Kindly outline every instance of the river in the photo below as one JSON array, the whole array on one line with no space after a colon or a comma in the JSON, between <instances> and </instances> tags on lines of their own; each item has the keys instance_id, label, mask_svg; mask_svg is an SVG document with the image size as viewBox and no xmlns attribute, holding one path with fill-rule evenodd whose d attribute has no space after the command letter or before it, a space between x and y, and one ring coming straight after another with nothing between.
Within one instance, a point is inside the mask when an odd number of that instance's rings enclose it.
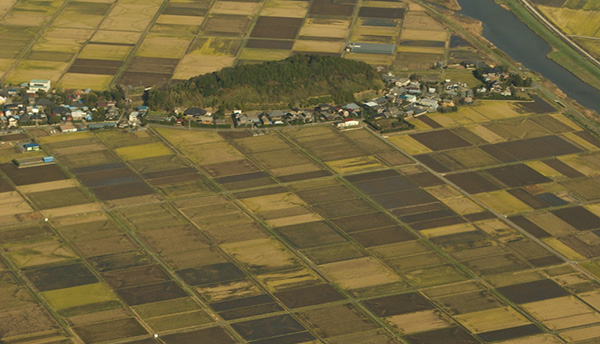
<instances>
[{"instance_id":1,"label":"river","mask_svg":"<svg viewBox=\"0 0 600 344\"><path fill-rule=\"evenodd\" d=\"M551 51L550 45L539 36L511 12L491 0L458 0L462 10L458 13L480 20L483 24L483 36L500 49L529 69L537 72L555 84L567 95L579 103L600 113L600 90L589 85L561 66L548 58L547 54Z\"/></svg>"}]
</instances>

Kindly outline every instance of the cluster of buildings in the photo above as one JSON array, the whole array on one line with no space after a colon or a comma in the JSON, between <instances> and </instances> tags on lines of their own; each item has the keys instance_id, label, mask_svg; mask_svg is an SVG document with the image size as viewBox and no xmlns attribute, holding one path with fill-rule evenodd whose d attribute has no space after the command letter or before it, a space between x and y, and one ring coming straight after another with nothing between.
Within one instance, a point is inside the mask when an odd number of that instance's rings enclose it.
<instances>
[{"instance_id":1,"label":"cluster of buildings","mask_svg":"<svg viewBox=\"0 0 600 344\"><path fill-rule=\"evenodd\" d=\"M0 129L10 129L23 125L48 123L53 124L92 121L94 112L101 109L106 119L115 119L121 114L114 101L105 101L99 102L92 108L85 106L81 98L92 90L75 92L63 102L56 102L52 100L58 98L51 95L51 81L34 79L28 83L24 83L18 86L11 86L0 89Z\"/></svg>"},{"instance_id":2,"label":"cluster of buildings","mask_svg":"<svg viewBox=\"0 0 600 344\"><path fill-rule=\"evenodd\" d=\"M419 116L430 112L455 110L458 102L462 104L473 103L474 93L465 83L447 80L441 83L436 80L397 77L390 73L382 76L388 87L382 96L358 103L350 103L343 105L320 104L314 108L302 109L243 112L239 110L234 111L230 121L206 109L194 107L168 114L153 113L145 106L139 106L123 115L115 101L98 101L92 109L84 105L82 99L90 90L75 92L68 99L68 104L55 104L44 94L51 91L50 80L33 80L18 87L11 87L0 90L0 104L4 104L0 116L0 128L12 128L24 124L49 123L62 124L64 131L110 127L114 126L135 128L147 122L166 123L185 125L226 125L232 122L235 127L260 127L276 125L301 124L320 122L331 122L341 128L356 125L359 117L372 121L389 120L381 122L389 123ZM479 88L476 92L497 92L503 95L511 89L503 86L509 74L489 67L483 75L484 81L488 87ZM91 123L98 112L102 114L103 123Z\"/></svg>"},{"instance_id":3,"label":"cluster of buildings","mask_svg":"<svg viewBox=\"0 0 600 344\"><path fill-rule=\"evenodd\" d=\"M508 97L512 96L511 88L504 82L508 79L510 75L508 72L503 72L495 68L493 68L488 71L482 74L481 78L483 82L487 85L477 89L477 93L481 95L488 93L495 94L499 94L502 96Z\"/></svg>"},{"instance_id":4,"label":"cluster of buildings","mask_svg":"<svg viewBox=\"0 0 600 344\"><path fill-rule=\"evenodd\" d=\"M211 111L197 107L188 108L183 111L175 110L173 114L168 115L164 114L160 115L147 115L140 111L148 107L137 107L143 109L139 110L145 120L151 122L162 123L166 122L178 125L182 125L194 123L198 125L222 125L227 124L225 120L216 117Z\"/></svg>"},{"instance_id":5,"label":"cluster of buildings","mask_svg":"<svg viewBox=\"0 0 600 344\"><path fill-rule=\"evenodd\" d=\"M416 117L428 112L445 111L455 110L459 100L466 104L470 104L474 101L473 92L467 84L446 79L440 84L432 82L424 82L417 80L406 78L396 77L392 74L388 74L383 77L390 87L383 99L376 99L371 102L376 104L369 104L379 113L385 115L385 111L398 113L405 117ZM381 108L385 104L388 108ZM395 108L396 110L390 111L390 108Z\"/></svg>"},{"instance_id":6,"label":"cluster of buildings","mask_svg":"<svg viewBox=\"0 0 600 344\"><path fill-rule=\"evenodd\" d=\"M27 123L46 120L47 116L45 111L47 107L54 105L46 99L41 99L37 96L39 91L47 92L51 89L51 84L49 80L42 80L32 79L29 83L25 83L17 87L6 87L0 90L0 105L4 108L0 112L0 128L12 128L17 127L22 123Z\"/></svg>"},{"instance_id":7,"label":"cluster of buildings","mask_svg":"<svg viewBox=\"0 0 600 344\"><path fill-rule=\"evenodd\" d=\"M262 112L258 111L243 113L237 109L232 116L235 127L242 127L247 126L260 127L273 125L296 124L306 124L318 122L323 122L332 121L330 122L341 121L351 118L355 118L359 116L363 108L355 103L349 103L342 106L334 106L325 102L313 108L308 109L274 110Z\"/></svg>"}]
</instances>

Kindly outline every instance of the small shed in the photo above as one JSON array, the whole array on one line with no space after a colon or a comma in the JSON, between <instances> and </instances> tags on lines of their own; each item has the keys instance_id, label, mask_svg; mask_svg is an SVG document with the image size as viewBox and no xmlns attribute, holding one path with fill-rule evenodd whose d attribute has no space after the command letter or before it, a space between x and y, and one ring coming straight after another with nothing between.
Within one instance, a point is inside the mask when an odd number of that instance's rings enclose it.
<instances>
[{"instance_id":1,"label":"small shed","mask_svg":"<svg viewBox=\"0 0 600 344\"><path fill-rule=\"evenodd\" d=\"M27 143L23 145L23 148L27 151L39 151L40 149L40 148L39 144L35 143Z\"/></svg>"}]
</instances>

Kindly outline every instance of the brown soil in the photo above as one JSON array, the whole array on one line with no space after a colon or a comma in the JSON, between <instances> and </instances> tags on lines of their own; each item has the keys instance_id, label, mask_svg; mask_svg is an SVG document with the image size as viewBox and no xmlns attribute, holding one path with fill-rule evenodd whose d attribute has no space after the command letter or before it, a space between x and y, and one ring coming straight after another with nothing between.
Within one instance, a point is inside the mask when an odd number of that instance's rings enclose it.
<instances>
[{"instance_id":1,"label":"brown soil","mask_svg":"<svg viewBox=\"0 0 600 344\"><path fill-rule=\"evenodd\" d=\"M231 300L224 301L213 303L211 303L211 307L218 312L226 311L260 305L267 304L276 302L271 296L264 294L263 295L259 295Z\"/></svg>"},{"instance_id":2,"label":"brown soil","mask_svg":"<svg viewBox=\"0 0 600 344\"><path fill-rule=\"evenodd\" d=\"M411 215L426 213L447 209L449 209L446 206L438 202L431 203L422 205L413 206L402 208L398 208L393 211L395 215L401 217L405 217Z\"/></svg>"},{"instance_id":3,"label":"brown soil","mask_svg":"<svg viewBox=\"0 0 600 344\"><path fill-rule=\"evenodd\" d=\"M36 287L40 292L65 288L94 283L98 282L97 278L81 263L76 263L74 264L57 266L34 270L29 270L25 273L28 278Z\"/></svg>"},{"instance_id":4,"label":"brown soil","mask_svg":"<svg viewBox=\"0 0 600 344\"><path fill-rule=\"evenodd\" d=\"M541 199L536 197L524 189L520 188L516 189L508 190L508 194L509 193L527 205L535 209L540 209L545 208L551 206L545 202Z\"/></svg>"},{"instance_id":5,"label":"brown soil","mask_svg":"<svg viewBox=\"0 0 600 344\"><path fill-rule=\"evenodd\" d=\"M385 317L402 314L412 313L418 311L433 309L435 308L431 303L420 294L416 293L408 293L399 295L389 296L363 301L363 304L373 313L380 317Z\"/></svg>"},{"instance_id":6,"label":"brown soil","mask_svg":"<svg viewBox=\"0 0 600 344\"><path fill-rule=\"evenodd\" d=\"M477 334L480 338L487 342L506 341L539 333L542 331L536 326L531 324L515 327L492 331Z\"/></svg>"},{"instance_id":7,"label":"brown soil","mask_svg":"<svg viewBox=\"0 0 600 344\"><path fill-rule=\"evenodd\" d=\"M382 206L389 209L393 208L397 208L410 206L415 205L431 203L438 200L430 194L425 191L421 189L416 189L407 191L385 194L371 197Z\"/></svg>"},{"instance_id":8,"label":"brown soil","mask_svg":"<svg viewBox=\"0 0 600 344\"><path fill-rule=\"evenodd\" d=\"M526 303L544 300L564 296L569 295L566 291L553 281L547 279L541 280L497 288L498 291L510 300L516 303Z\"/></svg>"},{"instance_id":9,"label":"brown soil","mask_svg":"<svg viewBox=\"0 0 600 344\"><path fill-rule=\"evenodd\" d=\"M48 165L35 167L21 168L16 167L13 163L1 164L0 169L17 185L23 185L40 183L65 179L67 179L67 177L60 169L57 165Z\"/></svg>"},{"instance_id":10,"label":"brown soil","mask_svg":"<svg viewBox=\"0 0 600 344\"><path fill-rule=\"evenodd\" d=\"M316 328L321 335L326 338L351 333L369 330L377 327L373 322L352 305L337 305L308 311L299 314L299 316Z\"/></svg>"},{"instance_id":11,"label":"brown soil","mask_svg":"<svg viewBox=\"0 0 600 344\"><path fill-rule=\"evenodd\" d=\"M175 177L180 175L197 173L196 172L196 170L190 167L183 167L181 168L164 170L160 171L145 173L142 175L145 179L149 179L169 177Z\"/></svg>"},{"instance_id":12,"label":"brown soil","mask_svg":"<svg viewBox=\"0 0 600 344\"><path fill-rule=\"evenodd\" d=\"M129 318L127 319L121 319L100 323L75 327L74 331L83 339L85 343L95 343L137 336L147 334L147 332L137 320L133 318ZM106 330L110 328L110 332Z\"/></svg>"},{"instance_id":13,"label":"brown soil","mask_svg":"<svg viewBox=\"0 0 600 344\"><path fill-rule=\"evenodd\" d=\"M222 263L199 267L200 268L190 268L177 271L177 274L187 283L191 285L202 285L216 283L220 283L237 280L244 279L246 275L239 268L232 263Z\"/></svg>"},{"instance_id":14,"label":"brown soil","mask_svg":"<svg viewBox=\"0 0 600 344\"><path fill-rule=\"evenodd\" d=\"M345 217L350 215L366 213L372 211L373 207L367 202L361 199L355 199L351 200L347 200L338 202L315 205L314 208L325 216L331 218Z\"/></svg>"},{"instance_id":15,"label":"brown soil","mask_svg":"<svg viewBox=\"0 0 600 344\"><path fill-rule=\"evenodd\" d=\"M15 228L7 228L0 230L0 240L3 244L7 244L19 242L32 241L39 240L50 236L50 231L48 227L44 227L32 226L33 227Z\"/></svg>"},{"instance_id":16,"label":"brown soil","mask_svg":"<svg viewBox=\"0 0 600 344\"><path fill-rule=\"evenodd\" d=\"M356 193L350 189L344 186L340 185L335 186L301 191L297 191L296 194L303 200L308 203L312 204L316 204L355 198L357 197Z\"/></svg>"},{"instance_id":17,"label":"brown soil","mask_svg":"<svg viewBox=\"0 0 600 344\"><path fill-rule=\"evenodd\" d=\"M140 182L134 182L132 183L126 183L118 185L98 187L92 189L92 190L100 200L104 201L127 198L138 196L148 195L153 194L153 190L144 183Z\"/></svg>"},{"instance_id":18,"label":"brown soil","mask_svg":"<svg viewBox=\"0 0 600 344\"><path fill-rule=\"evenodd\" d=\"M42 306L34 306L36 305L9 310L5 310L0 313L0 336L3 338L7 338L37 332L52 330L56 330L59 326L47 313Z\"/></svg>"},{"instance_id":19,"label":"brown soil","mask_svg":"<svg viewBox=\"0 0 600 344\"><path fill-rule=\"evenodd\" d=\"M524 164L515 164L517 165L504 166L485 170L485 173L490 175L508 187L519 187L550 182L551 180L528 166Z\"/></svg>"},{"instance_id":20,"label":"brown soil","mask_svg":"<svg viewBox=\"0 0 600 344\"><path fill-rule=\"evenodd\" d=\"M175 282L164 282L162 283L121 289L115 290L120 297L130 306L173 299L181 297L188 296Z\"/></svg>"},{"instance_id":21,"label":"brown soil","mask_svg":"<svg viewBox=\"0 0 600 344\"><path fill-rule=\"evenodd\" d=\"M388 244L416 239L411 233L399 226L390 227L372 230L358 232L351 234L354 240L355 240L365 247L369 247Z\"/></svg>"},{"instance_id":22,"label":"brown soil","mask_svg":"<svg viewBox=\"0 0 600 344\"><path fill-rule=\"evenodd\" d=\"M250 35L252 37L278 38L281 39L295 39L303 20L302 18L269 17L265 17L261 16L256 23Z\"/></svg>"},{"instance_id":23,"label":"brown soil","mask_svg":"<svg viewBox=\"0 0 600 344\"><path fill-rule=\"evenodd\" d=\"M480 148L493 157L503 162L508 162L539 159L570 154L577 153L581 151L580 149L557 136L547 136L499 143L492 145L481 146Z\"/></svg>"},{"instance_id":24,"label":"brown soil","mask_svg":"<svg viewBox=\"0 0 600 344\"><path fill-rule=\"evenodd\" d=\"M246 44L246 48L272 49L291 50L293 46L294 42L292 41L275 40L255 39L249 39Z\"/></svg>"},{"instance_id":25,"label":"brown soil","mask_svg":"<svg viewBox=\"0 0 600 344\"><path fill-rule=\"evenodd\" d=\"M339 227L344 231L349 233L368 229L384 227L396 225L396 223L384 214L375 212L377 213L371 213L360 215L341 218L334 220L333 223Z\"/></svg>"},{"instance_id":26,"label":"brown soil","mask_svg":"<svg viewBox=\"0 0 600 344\"><path fill-rule=\"evenodd\" d=\"M357 188L368 195L375 195L394 192L399 192L416 189L419 187L406 177L402 176L395 176L389 178L379 179L357 183L353 183Z\"/></svg>"},{"instance_id":27,"label":"brown soil","mask_svg":"<svg viewBox=\"0 0 600 344\"><path fill-rule=\"evenodd\" d=\"M69 73L99 74L109 75L113 75L117 73L122 64L122 61L101 60L91 59L76 59L72 66L68 70Z\"/></svg>"},{"instance_id":28,"label":"brown soil","mask_svg":"<svg viewBox=\"0 0 600 344\"><path fill-rule=\"evenodd\" d=\"M274 337L297 332L304 330L306 329L288 314L278 316L236 323L231 326L245 339L249 341Z\"/></svg>"},{"instance_id":29,"label":"brown soil","mask_svg":"<svg viewBox=\"0 0 600 344\"><path fill-rule=\"evenodd\" d=\"M455 212L450 209L444 208L446 209L441 209L428 212L425 212L414 214L402 216L399 218L404 222L408 223L412 223L419 222L429 220L434 220L449 217L458 216ZM432 203L435 204L437 203Z\"/></svg>"},{"instance_id":30,"label":"brown soil","mask_svg":"<svg viewBox=\"0 0 600 344\"><path fill-rule=\"evenodd\" d=\"M255 190L245 191L234 193L234 196L239 199L250 198L254 197L265 196L280 193L286 193L289 191L288 190L281 186L276 186L274 187L269 187Z\"/></svg>"},{"instance_id":31,"label":"brown soil","mask_svg":"<svg viewBox=\"0 0 600 344\"><path fill-rule=\"evenodd\" d=\"M215 179L218 183L225 184L240 182L246 182L251 180L264 178L269 177L269 174L263 171L257 171L259 172L254 172L248 173L229 176L224 177L216 178Z\"/></svg>"},{"instance_id":32,"label":"brown soil","mask_svg":"<svg viewBox=\"0 0 600 344\"><path fill-rule=\"evenodd\" d=\"M487 291L473 291L475 292L470 292L442 297L435 300L441 306L452 314L455 315L502 307L504 304L501 302Z\"/></svg>"},{"instance_id":33,"label":"brown soil","mask_svg":"<svg viewBox=\"0 0 600 344\"><path fill-rule=\"evenodd\" d=\"M232 175L237 175L260 171L260 169L255 165L247 159L242 159L244 160L239 160L207 165L203 165L202 168L208 172L213 178Z\"/></svg>"},{"instance_id":34,"label":"brown soil","mask_svg":"<svg viewBox=\"0 0 600 344\"><path fill-rule=\"evenodd\" d=\"M449 130L441 130L421 133L410 135L410 136L429 148L435 151L442 150L464 147L471 146L471 144Z\"/></svg>"},{"instance_id":35,"label":"brown soil","mask_svg":"<svg viewBox=\"0 0 600 344\"><path fill-rule=\"evenodd\" d=\"M570 166L563 162L557 159L549 159L547 160L543 160L542 162L555 170L569 178L576 178L583 177L584 175Z\"/></svg>"},{"instance_id":36,"label":"brown soil","mask_svg":"<svg viewBox=\"0 0 600 344\"><path fill-rule=\"evenodd\" d=\"M321 284L297 289L293 289L275 293L275 295L286 307L295 308L303 307L327 303L341 300L345 298L332 287L327 284Z\"/></svg>"},{"instance_id":37,"label":"brown soil","mask_svg":"<svg viewBox=\"0 0 600 344\"><path fill-rule=\"evenodd\" d=\"M128 268L150 264L150 259L141 252L139 251L128 251L130 252L125 252L100 256L89 258L89 261L94 265L97 270L101 272Z\"/></svg>"},{"instance_id":38,"label":"brown soil","mask_svg":"<svg viewBox=\"0 0 600 344\"><path fill-rule=\"evenodd\" d=\"M128 71L123 74L119 80L119 83L122 84L136 86L142 86L163 84L169 82L172 77L172 73L153 73L133 72Z\"/></svg>"},{"instance_id":39,"label":"brown soil","mask_svg":"<svg viewBox=\"0 0 600 344\"><path fill-rule=\"evenodd\" d=\"M586 230L596 229L600 228L600 218L586 209L580 206L577 207L567 208L552 211L552 213L561 219L577 229L581 231Z\"/></svg>"},{"instance_id":40,"label":"brown soil","mask_svg":"<svg viewBox=\"0 0 600 344\"><path fill-rule=\"evenodd\" d=\"M0 179L0 193L5 192L13 191L14 189L8 182L2 179Z\"/></svg>"},{"instance_id":41,"label":"brown soil","mask_svg":"<svg viewBox=\"0 0 600 344\"><path fill-rule=\"evenodd\" d=\"M250 19L246 16L218 14L214 14L206 20L203 31L205 32L218 33L232 35L241 35L245 32L247 28L250 23Z\"/></svg>"},{"instance_id":42,"label":"brown soil","mask_svg":"<svg viewBox=\"0 0 600 344\"><path fill-rule=\"evenodd\" d=\"M389 18L400 19L404 18L404 14L405 10L401 8L390 8L368 7L361 7L358 16L361 17Z\"/></svg>"},{"instance_id":43,"label":"brown soil","mask_svg":"<svg viewBox=\"0 0 600 344\"><path fill-rule=\"evenodd\" d=\"M452 328L423 332L407 336L410 342L416 344L475 344L480 342L473 337L464 329L457 327L456 328Z\"/></svg>"},{"instance_id":44,"label":"brown soil","mask_svg":"<svg viewBox=\"0 0 600 344\"><path fill-rule=\"evenodd\" d=\"M350 4L339 4L332 0L317 0L313 2L308 14L315 15L340 16L348 17L352 15L354 9L354 5Z\"/></svg>"},{"instance_id":45,"label":"brown soil","mask_svg":"<svg viewBox=\"0 0 600 344\"><path fill-rule=\"evenodd\" d=\"M446 217L448 218L437 219L424 221L410 224L414 229L421 230L432 228L448 226L462 223L467 222L460 217Z\"/></svg>"},{"instance_id":46,"label":"brown soil","mask_svg":"<svg viewBox=\"0 0 600 344\"><path fill-rule=\"evenodd\" d=\"M312 222L276 228L275 230L282 235L297 248L307 248L345 241L345 238L343 237L334 229L325 222L320 221L318 222Z\"/></svg>"},{"instance_id":47,"label":"brown soil","mask_svg":"<svg viewBox=\"0 0 600 344\"><path fill-rule=\"evenodd\" d=\"M323 177L331 175L331 173L327 171L323 170L324 171L314 171L295 174L293 174L282 176L278 176L277 179L284 183L288 182L305 180L310 179Z\"/></svg>"},{"instance_id":48,"label":"brown soil","mask_svg":"<svg viewBox=\"0 0 600 344\"><path fill-rule=\"evenodd\" d=\"M212 344L234 344L235 342L223 328L219 327L215 327L211 328L199 330L183 333L179 333L162 336L160 337L168 344L195 344L199 343Z\"/></svg>"},{"instance_id":49,"label":"brown soil","mask_svg":"<svg viewBox=\"0 0 600 344\"><path fill-rule=\"evenodd\" d=\"M29 137L27 134L23 133L21 134L16 134L6 135L0 136L0 139L3 141L16 141L29 139Z\"/></svg>"},{"instance_id":50,"label":"brown soil","mask_svg":"<svg viewBox=\"0 0 600 344\"><path fill-rule=\"evenodd\" d=\"M74 244L80 252L82 256L87 257L130 251L136 248L136 246L126 235L117 235L93 240L83 241L79 241Z\"/></svg>"},{"instance_id":51,"label":"brown soil","mask_svg":"<svg viewBox=\"0 0 600 344\"><path fill-rule=\"evenodd\" d=\"M115 289L141 285L158 283L167 281L171 278L157 265L148 265L150 266L138 267L129 269L107 272L103 274L104 279L109 285Z\"/></svg>"},{"instance_id":52,"label":"brown soil","mask_svg":"<svg viewBox=\"0 0 600 344\"><path fill-rule=\"evenodd\" d=\"M470 193L474 194L482 192L487 192L494 191L502 189L501 188L488 179L482 175L476 172L467 172L463 173L455 174L446 176L451 182L455 184L459 187Z\"/></svg>"},{"instance_id":53,"label":"brown soil","mask_svg":"<svg viewBox=\"0 0 600 344\"><path fill-rule=\"evenodd\" d=\"M270 303L257 306L239 309L230 310L230 311L219 312L219 315L226 320L240 319L258 315L264 315L277 312L283 311L282 307L275 303Z\"/></svg>"}]
</instances>

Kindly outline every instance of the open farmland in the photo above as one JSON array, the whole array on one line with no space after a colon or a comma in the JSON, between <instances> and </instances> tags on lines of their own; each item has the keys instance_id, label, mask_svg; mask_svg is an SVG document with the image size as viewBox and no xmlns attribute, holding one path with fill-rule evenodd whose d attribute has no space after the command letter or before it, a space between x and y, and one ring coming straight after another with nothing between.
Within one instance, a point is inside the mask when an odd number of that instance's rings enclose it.
<instances>
[{"instance_id":1,"label":"open farmland","mask_svg":"<svg viewBox=\"0 0 600 344\"><path fill-rule=\"evenodd\" d=\"M421 122L417 129L383 138L363 129L340 131L330 126L289 127L256 137L243 130L211 131L161 127L135 132L116 130L38 136L42 148L57 159L57 164L17 169L10 163L0 164L0 320L0 341L15 342L151 343L154 332L166 343L233 342L268 343L556 343L598 339L600 322L600 239L600 184L598 180L600 142L545 104L489 102L450 114L432 114L412 120Z\"/></svg>"},{"instance_id":2,"label":"open farmland","mask_svg":"<svg viewBox=\"0 0 600 344\"><path fill-rule=\"evenodd\" d=\"M340 2L327 0L293 1L283 0L233 1L120 0L80 1L56 0L41 2L26 0L13 0L3 8L3 21L0 27L0 42L3 48L0 54L0 81L17 84L34 79L49 79L56 86L66 89L85 89L104 90L117 84L140 86L157 85L185 79L201 74L213 72L240 63L251 63L282 59L297 53L343 56L379 66L396 67L401 70L416 70L427 69L445 55L449 30L427 15L420 6L409 6L407 1L365 1L359 5L351 1ZM359 44L375 44L368 49L354 52L345 52L348 40Z\"/></svg>"}]
</instances>

